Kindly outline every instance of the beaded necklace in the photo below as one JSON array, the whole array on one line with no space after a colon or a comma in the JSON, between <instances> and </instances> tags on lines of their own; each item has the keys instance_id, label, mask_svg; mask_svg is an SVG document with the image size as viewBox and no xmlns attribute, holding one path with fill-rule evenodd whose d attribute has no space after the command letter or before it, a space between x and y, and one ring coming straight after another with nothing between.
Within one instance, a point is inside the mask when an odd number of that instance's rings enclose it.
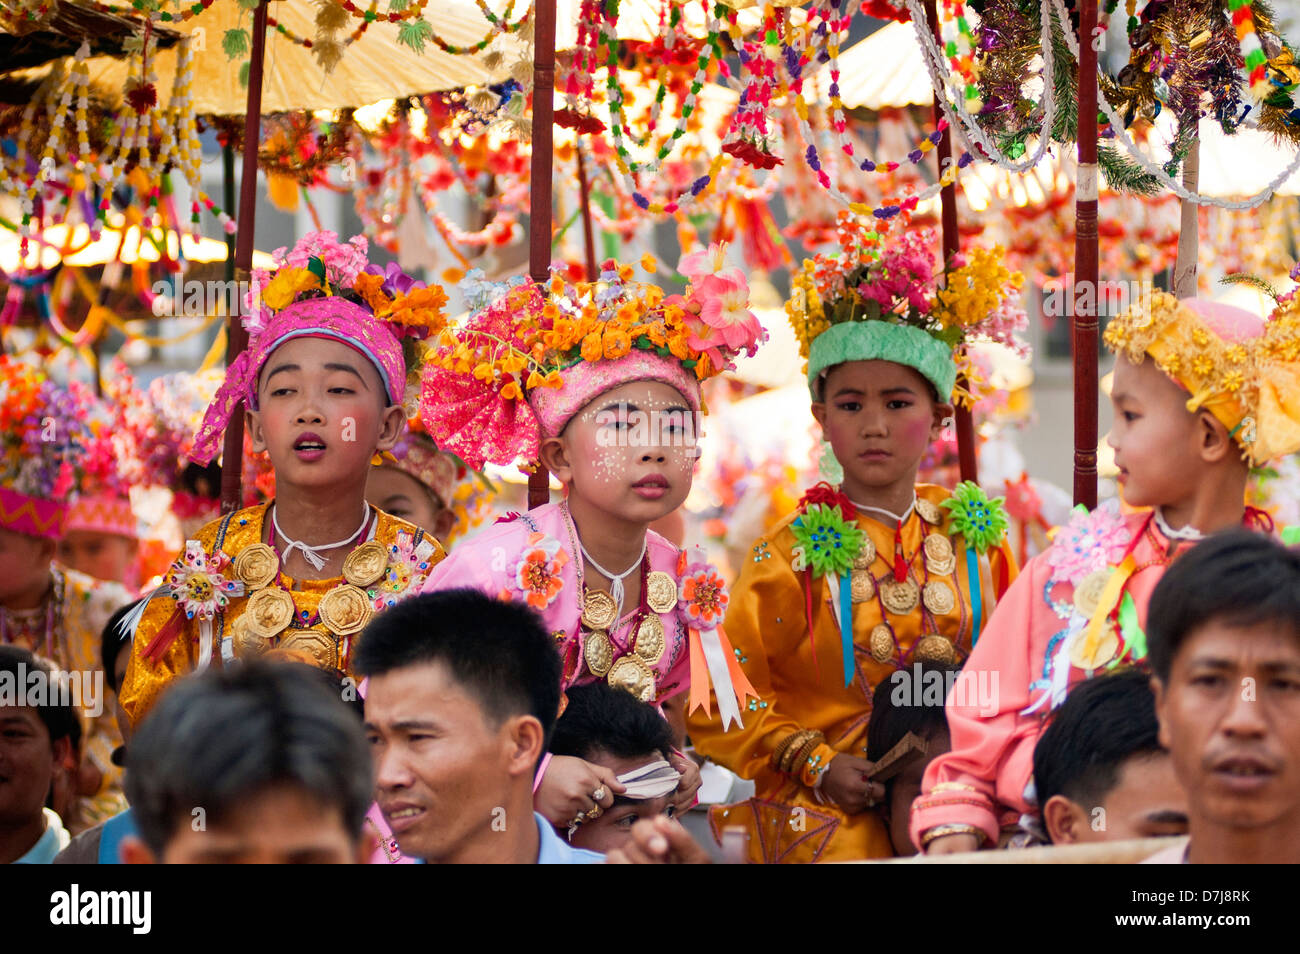
<instances>
[{"instance_id":1,"label":"beaded necklace","mask_svg":"<svg viewBox=\"0 0 1300 954\"><path fill-rule=\"evenodd\" d=\"M51 570L51 586L43 606L31 611L16 611L0 606L0 645L16 645L20 640L30 644L25 647L36 653L43 642L45 657L54 661L54 636L60 629L65 580L62 572Z\"/></svg>"}]
</instances>

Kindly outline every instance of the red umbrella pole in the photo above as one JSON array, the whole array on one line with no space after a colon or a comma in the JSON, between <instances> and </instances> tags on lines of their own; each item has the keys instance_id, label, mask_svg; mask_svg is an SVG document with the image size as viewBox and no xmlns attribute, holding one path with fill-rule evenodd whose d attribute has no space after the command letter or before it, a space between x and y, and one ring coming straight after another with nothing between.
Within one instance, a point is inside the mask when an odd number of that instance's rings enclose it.
<instances>
[{"instance_id":1,"label":"red umbrella pole","mask_svg":"<svg viewBox=\"0 0 1300 954\"><path fill-rule=\"evenodd\" d=\"M552 186L555 32L556 8L555 0L537 0L534 9L534 68L530 197L530 245L529 274L533 281L546 288L551 260ZM541 464L528 478L528 506L530 510L549 502L549 472Z\"/></svg>"},{"instance_id":2,"label":"red umbrella pole","mask_svg":"<svg viewBox=\"0 0 1300 954\"><path fill-rule=\"evenodd\" d=\"M268 1L262 0L254 13L247 104L245 118L244 145L235 258L235 279L246 281L251 269L254 247L254 228L257 191L257 157L260 134L260 116L266 30L268 18ZM237 413L231 419L224 438L221 490L221 506L223 513L238 510L241 500L242 459L244 436L244 418ZM227 354L227 365L247 347L248 337L240 319L240 312L237 308L229 319Z\"/></svg>"},{"instance_id":3,"label":"red umbrella pole","mask_svg":"<svg viewBox=\"0 0 1300 954\"><path fill-rule=\"evenodd\" d=\"M960 474L963 481L979 481L972 410L959 404L955 406L954 416L959 458ZM941 211L943 260L946 266L959 251L960 243L958 228L955 190L956 180L941 190ZM952 147L951 130L945 128L936 149L936 156L941 174L952 162ZM925 0L925 10L935 42L941 41L935 0ZM936 90L933 111L936 126L943 120L943 113L938 97L942 94ZM964 377L958 381L958 387L964 389L967 383Z\"/></svg>"},{"instance_id":4,"label":"red umbrella pole","mask_svg":"<svg viewBox=\"0 0 1300 954\"><path fill-rule=\"evenodd\" d=\"M1075 413L1074 502L1091 509L1097 505L1098 385L1098 343L1097 290L1099 277L1097 127L1098 101L1097 78L1097 50L1092 40L1097 23L1097 0L1079 0L1078 113L1075 275L1073 319L1074 397Z\"/></svg>"}]
</instances>

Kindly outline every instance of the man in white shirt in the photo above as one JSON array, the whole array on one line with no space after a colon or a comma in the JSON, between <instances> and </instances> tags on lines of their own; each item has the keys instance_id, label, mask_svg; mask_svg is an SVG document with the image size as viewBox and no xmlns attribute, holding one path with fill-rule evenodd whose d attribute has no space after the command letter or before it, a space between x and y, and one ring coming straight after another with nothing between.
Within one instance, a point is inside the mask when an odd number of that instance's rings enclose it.
<instances>
[{"instance_id":1,"label":"man in white shirt","mask_svg":"<svg viewBox=\"0 0 1300 954\"><path fill-rule=\"evenodd\" d=\"M403 853L433 863L583 864L604 862L601 854L570 847L533 808L533 784L560 707L561 662L539 616L523 605L499 601L472 590L447 590L413 597L379 614L362 634L356 652L354 670L365 678L366 730L374 760L378 804ZM592 793L596 802L609 801L609 792Z\"/></svg>"},{"instance_id":2,"label":"man in white shirt","mask_svg":"<svg viewBox=\"0 0 1300 954\"><path fill-rule=\"evenodd\" d=\"M1170 750L1176 774L1188 797L1189 838L1148 859L1151 863L1300 863L1300 551L1286 548L1263 534L1234 531L1207 539L1173 563L1154 591L1149 608L1148 639L1161 743Z\"/></svg>"}]
</instances>

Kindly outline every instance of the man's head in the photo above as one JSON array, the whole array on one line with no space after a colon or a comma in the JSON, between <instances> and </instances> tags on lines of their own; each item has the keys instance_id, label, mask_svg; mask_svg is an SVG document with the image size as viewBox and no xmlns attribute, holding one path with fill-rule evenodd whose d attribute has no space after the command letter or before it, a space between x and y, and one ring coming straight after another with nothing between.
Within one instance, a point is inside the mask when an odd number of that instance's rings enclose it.
<instances>
[{"instance_id":1,"label":"man's head","mask_svg":"<svg viewBox=\"0 0 1300 954\"><path fill-rule=\"evenodd\" d=\"M608 768L620 777L658 761L667 761L672 749L672 729L663 716L653 707L623 690L601 681L572 688L567 693L568 702L555 727L550 748L553 755L576 757ZM676 790L676 785L651 797L615 796L613 806L596 818L580 825L569 840L576 847L604 853L622 845L630 835L631 828L639 819L673 814L672 798Z\"/></svg>"},{"instance_id":2,"label":"man's head","mask_svg":"<svg viewBox=\"0 0 1300 954\"><path fill-rule=\"evenodd\" d=\"M351 863L364 859L363 819L373 794L370 760L361 728L343 703L306 666L253 662L186 678L173 686L137 728L128 753L126 790L142 838L124 845L124 856L131 862L196 863Z\"/></svg>"},{"instance_id":3,"label":"man's head","mask_svg":"<svg viewBox=\"0 0 1300 954\"><path fill-rule=\"evenodd\" d=\"M0 829L20 828L40 818L56 774L61 766L71 760L80 738L81 728L77 711L66 695L52 691L58 685L59 675L50 664L27 650L12 646L0 646L0 679L8 683L11 691L0 694ZM33 672L46 681L46 692L30 693Z\"/></svg>"},{"instance_id":4,"label":"man's head","mask_svg":"<svg viewBox=\"0 0 1300 954\"><path fill-rule=\"evenodd\" d=\"M1154 702L1147 675L1134 669L1094 678L1073 689L1038 742L1034 754L1035 787L1045 827L1052 843L1074 843L1185 834L1187 828L1186 797L1175 778L1168 752L1160 746Z\"/></svg>"},{"instance_id":5,"label":"man's head","mask_svg":"<svg viewBox=\"0 0 1300 954\"><path fill-rule=\"evenodd\" d=\"M365 695L366 729L375 763L378 802L404 853L436 862L473 860L474 850L504 825L531 824L532 779L553 727L560 700L561 662L539 617L523 605L496 600L472 590L448 590L415 596L382 613L368 626L359 643L353 668L368 681Z\"/></svg>"},{"instance_id":6,"label":"man's head","mask_svg":"<svg viewBox=\"0 0 1300 954\"><path fill-rule=\"evenodd\" d=\"M875 689L867 733L868 746L867 760L874 763L881 759L911 732L927 743L927 753L885 783L886 793L881 812L888 826L892 845L897 855L912 855L921 850L912 842L909 832L911 804L920 795L923 776L930 760L950 750L951 744L944 708L945 693L926 693L923 688L932 679L944 680L945 687L958 670L957 666L941 663L925 663L896 672L892 678L881 681ZM919 670L922 687L913 687L904 683L916 679ZM937 699L937 704L916 704L921 700Z\"/></svg>"},{"instance_id":7,"label":"man's head","mask_svg":"<svg viewBox=\"0 0 1300 954\"><path fill-rule=\"evenodd\" d=\"M1257 839L1272 832L1293 845L1300 837L1300 553L1257 534L1233 530L1198 544L1168 569L1151 596L1148 639L1161 741L1170 751L1178 779L1186 791L1193 838L1246 836Z\"/></svg>"}]
</instances>

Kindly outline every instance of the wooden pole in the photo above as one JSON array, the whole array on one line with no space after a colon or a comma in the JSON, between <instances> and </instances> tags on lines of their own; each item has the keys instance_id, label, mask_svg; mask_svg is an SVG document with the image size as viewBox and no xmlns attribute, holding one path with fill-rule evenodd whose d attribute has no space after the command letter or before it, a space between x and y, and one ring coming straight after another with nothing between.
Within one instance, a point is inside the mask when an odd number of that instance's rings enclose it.
<instances>
[{"instance_id":1,"label":"wooden pole","mask_svg":"<svg viewBox=\"0 0 1300 954\"><path fill-rule=\"evenodd\" d=\"M556 0L536 0L534 11L534 68L530 194L530 245L529 272L531 279L545 290L549 281L549 268L551 260L553 125ZM540 463L536 471L528 476L528 508L532 509L549 502L549 473Z\"/></svg>"},{"instance_id":2,"label":"wooden pole","mask_svg":"<svg viewBox=\"0 0 1300 954\"><path fill-rule=\"evenodd\" d=\"M958 448L960 474L963 481L978 482L978 471L973 416L970 408L956 405L954 409L954 419ZM957 185L955 181L941 190L942 253L945 269L960 249L955 190ZM940 174L952 163L952 149L951 128L943 130L935 152ZM941 43L936 0L925 0L925 11L936 43ZM933 116L937 127L943 118L943 112L939 101L940 91L936 90L933 105ZM959 388L964 388L967 383L964 377L958 381Z\"/></svg>"},{"instance_id":3,"label":"wooden pole","mask_svg":"<svg viewBox=\"0 0 1300 954\"><path fill-rule=\"evenodd\" d=\"M246 278L251 271L254 246L254 228L257 193L257 157L260 134L260 115L266 32L268 17L268 0L262 0L254 13L247 103L246 107L237 240L235 250L235 276L237 280ZM230 421L224 439L221 488L221 509L224 514L239 509L241 502L242 461L244 434L244 418L236 413ZM227 366L247 347L248 336L242 325L239 308L229 318L227 353Z\"/></svg>"},{"instance_id":4,"label":"wooden pole","mask_svg":"<svg viewBox=\"0 0 1300 954\"><path fill-rule=\"evenodd\" d=\"M1075 419L1074 434L1074 503L1093 509L1097 502L1098 385L1098 322L1097 311L1099 268L1098 252L1097 79L1097 50L1093 42L1097 19L1097 0L1079 0L1078 112L1076 214L1075 279L1073 293L1073 339ZM1061 25L1064 30L1069 28L1068 22Z\"/></svg>"},{"instance_id":5,"label":"wooden pole","mask_svg":"<svg viewBox=\"0 0 1300 954\"><path fill-rule=\"evenodd\" d=\"M1199 250L1199 208L1195 203L1182 199L1178 247L1173 276L1173 293L1178 298L1195 297L1197 290L1197 277ZM1200 142L1199 137L1194 139L1183 162L1182 177L1183 188L1195 194L1199 181L1199 150Z\"/></svg>"},{"instance_id":6,"label":"wooden pole","mask_svg":"<svg viewBox=\"0 0 1300 954\"><path fill-rule=\"evenodd\" d=\"M575 144L575 151L580 191L580 205L582 218L587 277L588 281L595 282L599 274L596 254L590 198L590 189L579 137Z\"/></svg>"}]
</instances>

